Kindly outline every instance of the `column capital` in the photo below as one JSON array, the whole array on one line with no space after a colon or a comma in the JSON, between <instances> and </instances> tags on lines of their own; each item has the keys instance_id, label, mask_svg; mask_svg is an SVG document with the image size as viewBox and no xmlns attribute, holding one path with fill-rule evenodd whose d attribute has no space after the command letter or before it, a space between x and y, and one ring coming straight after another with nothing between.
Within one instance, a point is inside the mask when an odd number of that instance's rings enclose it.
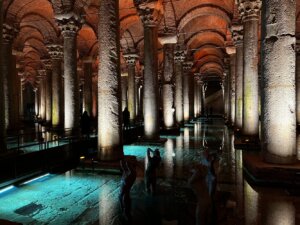
<instances>
[{"instance_id":1,"label":"column capital","mask_svg":"<svg viewBox=\"0 0 300 225\"><path fill-rule=\"evenodd\" d=\"M174 62L176 63L180 63L184 62L184 61L186 57L186 52L183 50L178 50L174 51Z\"/></svg>"},{"instance_id":2,"label":"column capital","mask_svg":"<svg viewBox=\"0 0 300 225\"><path fill-rule=\"evenodd\" d=\"M192 61L188 61L183 63L183 68L184 72L189 72L193 65L193 62Z\"/></svg>"},{"instance_id":3,"label":"column capital","mask_svg":"<svg viewBox=\"0 0 300 225\"><path fill-rule=\"evenodd\" d=\"M238 46L242 45L243 43L243 25L239 24L235 24L233 25L232 25L230 29L232 34L232 39L235 45Z\"/></svg>"},{"instance_id":4,"label":"column capital","mask_svg":"<svg viewBox=\"0 0 300 225\"><path fill-rule=\"evenodd\" d=\"M4 23L2 28L3 42L3 43L7 44L11 44L13 41L13 40L16 36L18 32L18 29L13 26L10 25L6 23Z\"/></svg>"},{"instance_id":5,"label":"column capital","mask_svg":"<svg viewBox=\"0 0 300 225\"><path fill-rule=\"evenodd\" d=\"M44 69L40 69L37 71L39 75L36 77L43 79L45 76L46 78L46 70Z\"/></svg>"},{"instance_id":6,"label":"column capital","mask_svg":"<svg viewBox=\"0 0 300 225\"><path fill-rule=\"evenodd\" d=\"M84 21L81 16L80 16L73 12L69 13L62 14L56 15L55 14L55 18L58 23L59 27L61 30L63 36L66 37L73 37L77 35L77 32L81 27L84 22Z\"/></svg>"},{"instance_id":7,"label":"column capital","mask_svg":"<svg viewBox=\"0 0 300 225\"><path fill-rule=\"evenodd\" d=\"M52 70L52 63L50 59L43 59L41 60L43 64L45 69L47 69L44 71L48 70Z\"/></svg>"},{"instance_id":8,"label":"column capital","mask_svg":"<svg viewBox=\"0 0 300 225\"><path fill-rule=\"evenodd\" d=\"M124 54L123 56L125 60L127 65L135 65L136 61L139 57L137 54L133 53L126 53L128 54Z\"/></svg>"},{"instance_id":9,"label":"column capital","mask_svg":"<svg viewBox=\"0 0 300 225\"><path fill-rule=\"evenodd\" d=\"M239 0L238 9L243 22L250 20L258 20L259 13L261 8L261 0Z\"/></svg>"},{"instance_id":10,"label":"column capital","mask_svg":"<svg viewBox=\"0 0 300 225\"><path fill-rule=\"evenodd\" d=\"M141 18L142 22L145 28L146 27L157 27L159 24L162 17L161 11L154 8L144 7L146 8L140 8L139 7L138 12Z\"/></svg>"},{"instance_id":11,"label":"column capital","mask_svg":"<svg viewBox=\"0 0 300 225\"><path fill-rule=\"evenodd\" d=\"M62 45L54 44L49 44L51 45L47 45L48 52L52 60L53 59L62 59L63 57L63 47Z\"/></svg>"}]
</instances>

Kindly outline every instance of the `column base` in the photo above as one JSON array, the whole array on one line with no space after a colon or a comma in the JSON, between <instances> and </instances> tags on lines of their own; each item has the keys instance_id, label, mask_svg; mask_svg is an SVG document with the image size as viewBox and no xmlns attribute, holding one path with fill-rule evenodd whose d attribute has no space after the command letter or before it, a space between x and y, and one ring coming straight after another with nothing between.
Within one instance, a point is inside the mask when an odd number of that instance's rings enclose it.
<instances>
[{"instance_id":1,"label":"column base","mask_svg":"<svg viewBox=\"0 0 300 225\"><path fill-rule=\"evenodd\" d=\"M292 165L270 164L265 162L261 154L257 152L253 153L254 152L243 152L243 167L247 180L257 185L285 186L289 186L294 188L296 187L300 187L300 176L296 175L300 172L300 161L296 161L296 163Z\"/></svg>"},{"instance_id":2,"label":"column base","mask_svg":"<svg viewBox=\"0 0 300 225\"><path fill-rule=\"evenodd\" d=\"M277 164L283 165L294 164L298 161L296 155L283 157L282 156L278 156L265 151L262 152L264 162L268 163ZM300 171L300 168L299 169Z\"/></svg>"},{"instance_id":3,"label":"column base","mask_svg":"<svg viewBox=\"0 0 300 225\"><path fill-rule=\"evenodd\" d=\"M118 161L124 158L123 150L123 146L110 146L108 147L102 147L98 148L97 155L95 160L100 161L105 161L109 162L110 161Z\"/></svg>"}]
</instances>

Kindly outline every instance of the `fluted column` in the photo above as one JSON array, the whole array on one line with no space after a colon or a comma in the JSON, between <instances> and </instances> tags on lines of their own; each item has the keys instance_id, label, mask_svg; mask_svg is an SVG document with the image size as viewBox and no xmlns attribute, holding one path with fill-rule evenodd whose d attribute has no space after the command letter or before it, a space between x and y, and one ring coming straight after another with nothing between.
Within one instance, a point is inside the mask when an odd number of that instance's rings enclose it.
<instances>
[{"instance_id":1,"label":"fluted column","mask_svg":"<svg viewBox=\"0 0 300 225\"><path fill-rule=\"evenodd\" d=\"M296 116L297 124L299 127L300 123L300 40L298 39L297 38L296 47Z\"/></svg>"},{"instance_id":2,"label":"fluted column","mask_svg":"<svg viewBox=\"0 0 300 225\"><path fill-rule=\"evenodd\" d=\"M173 88L174 66L174 44L176 44L177 40L177 36L163 36L158 39L163 46L164 55L163 64L162 89L162 96L163 114L164 128L169 129L173 127L174 127L175 123L174 118L174 113L173 109L174 105L174 92Z\"/></svg>"},{"instance_id":3,"label":"fluted column","mask_svg":"<svg viewBox=\"0 0 300 225\"><path fill-rule=\"evenodd\" d=\"M91 57L85 57L83 60L83 73L84 77L83 96L83 111L87 111L88 115L91 116L92 116L92 75L93 73L92 68L93 58Z\"/></svg>"},{"instance_id":4,"label":"fluted column","mask_svg":"<svg viewBox=\"0 0 300 225\"><path fill-rule=\"evenodd\" d=\"M52 125L54 127L58 127L62 126L63 118L63 109L62 111L63 105L62 92L63 88L62 81L62 65L63 51L63 47L60 45L57 45L53 44L46 47L48 47L49 54L51 58L52 72L52 82L51 86L52 90L52 103L51 107L52 111L51 113Z\"/></svg>"},{"instance_id":5,"label":"fluted column","mask_svg":"<svg viewBox=\"0 0 300 225\"><path fill-rule=\"evenodd\" d=\"M296 100L295 77L295 49L296 41L295 37L296 9L296 1L280 0L278 1L263 1L262 26L262 77L262 139L262 148L265 161L272 163L288 164L296 161Z\"/></svg>"},{"instance_id":6,"label":"fluted column","mask_svg":"<svg viewBox=\"0 0 300 225\"><path fill-rule=\"evenodd\" d=\"M189 122L190 118L190 73L189 75L191 67L192 69L193 62L185 62L183 65L183 69L184 73L183 78L183 108L184 118L184 122Z\"/></svg>"},{"instance_id":7,"label":"fluted column","mask_svg":"<svg viewBox=\"0 0 300 225\"><path fill-rule=\"evenodd\" d=\"M99 60L101 64L98 71L98 158L101 160L118 160L123 157L122 136L122 127L121 96L120 56L119 27L119 0L102 0L100 3L99 15L101 15L99 18L98 32L99 36Z\"/></svg>"},{"instance_id":8,"label":"fluted column","mask_svg":"<svg viewBox=\"0 0 300 225\"><path fill-rule=\"evenodd\" d=\"M128 110L130 114L130 121L133 122L135 121L136 117L136 108L135 99L136 95L135 82L135 70L136 60L138 57L138 55L133 52L125 55L124 56L125 59L127 64L128 70Z\"/></svg>"},{"instance_id":9,"label":"fluted column","mask_svg":"<svg viewBox=\"0 0 300 225\"><path fill-rule=\"evenodd\" d=\"M63 15L59 16L56 16L61 30L64 41L64 97L64 127L66 130L67 134L74 134L78 133L79 129L80 107L79 82L77 74L77 45L76 40L77 32L80 28L83 21L79 16L73 13Z\"/></svg>"},{"instance_id":10,"label":"fluted column","mask_svg":"<svg viewBox=\"0 0 300 225\"><path fill-rule=\"evenodd\" d=\"M142 21L144 25L144 74L143 97L143 103L144 125L144 134L145 139L149 139L154 140L159 138L159 115L158 111L159 107L159 102L158 71L157 48L157 35L158 26L160 18L160 12L153 8L144 7L146 8L140 8L139 11Z\"/></svg>"},{"instance_id":11,"label":"fluted column","mask_svg":"<svg viewBox=\"0 0 300 225\"><path fill-rule=\"evenodd\" d=\"M232 31L232 36L234 43L236 47L236 71L235 78L236 76L235 87L235 126L237 130L241 130L242 129L243 119L243 26L241 25L234 25L231 27Z\"/></svg>"},{"instance_id":12,"label":"fluted column","mask_svg":"<svg viewBox=\"0 0 300 225\"><path fill-rule=\"evenodd\" d=\"M5 109L5 100L4 81L4 74L3 70L0 70L0 153L3 152L5 152L7 150L6 143L6 136ZM1 57L0 64L0 68L3 68L4 64L3 59L3 40L2 36L3 16L0 16L0 51ZM2 1L0 1L0 12L2 12Z\"/></svg>"},{"instance_id":13,"label":"fluted column","mask_svg":"<svg viewBox=\"0 0 300 225\"><path fill-rule=\"evenodd\" d=\"M185 52L182 50L177 50L174 52L175 72L175 115L176 123L178 124L182 124L184 120L183 119L183 70L182 63L184 62L185 58Z\"/></svg>"},{"instance_id":14,"label":"fluted column","mask_svg":"<svg viewBox=\"0 0 300 225\"><path fill-rule=\"evenodd\" d=\"M239 5L239 11L242 18L244 29L244 69L243 92L244 90L243 99L243 126L242 131L243 135L248 136L254 138L258 137L259 122L258 101L258 24L259 14L261 6L261 1L259 0L251 1L253 0L240 0Z\"/></svg>"}]
</instances>

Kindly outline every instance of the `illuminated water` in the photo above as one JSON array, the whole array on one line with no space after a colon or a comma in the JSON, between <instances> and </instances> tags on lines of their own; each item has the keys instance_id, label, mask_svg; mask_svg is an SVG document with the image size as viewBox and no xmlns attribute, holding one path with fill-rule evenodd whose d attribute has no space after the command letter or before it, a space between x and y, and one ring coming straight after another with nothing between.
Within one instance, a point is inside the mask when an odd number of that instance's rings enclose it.
<instances>
[{"instance_id":1,"label":"illuminated water","mask_svg":"<svg viewBox=\"0 0 300 225\"><path fill-rule=\"evenodd\" d=\"M212 124L198 122L181 129L181 136L164 136L168 141L161 146L146 146L136 145L124 146L124 154L129 155L136 155L139 162L138 172L139 176L131 192L133 225L157 225L177 222L182 225L194 225L195 206L196 202L194 195L187 185L187 180L191 175L189 171L192 165L199 162L203 157L203 151L205 147L219 156L220 161L216 198L218 224L243 225L252 225L256 224L267 225L295 225L300 224L300 192L296 190L251 187L242 175L242 151L233 149L233 137L231 133L224 125L222 120L214 120ZM20 184L7 191L0 194L0 218L27 224L51 224L55 225L76 224L90 224L113 225L123 224L118 200L120 176L93 172L73 170L59 175L50 174L44 177L26 184ZM154 197L147 195L144 190L143 174L147 147L159 148L162 158L162 164L159 171L158 188L158 194Z\"/></svg>"}]
</instances>

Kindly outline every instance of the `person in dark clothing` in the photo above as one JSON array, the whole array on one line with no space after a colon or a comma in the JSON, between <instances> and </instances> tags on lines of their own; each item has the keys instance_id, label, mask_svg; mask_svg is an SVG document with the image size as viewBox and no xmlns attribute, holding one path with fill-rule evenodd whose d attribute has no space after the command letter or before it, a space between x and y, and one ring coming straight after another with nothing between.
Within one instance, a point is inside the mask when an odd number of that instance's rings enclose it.
<instances>
[{"instance_id":1,"label":"person in dark clothing","mask_svg":"<svg viewBox=\"0 0 300 225\"><path fill-rule=\"evenodd\" d=\"M122 170L122 174L120 192L119 198L122 211L123 214L125 218L130 225L131 222L131 214L130 212L131 208L131 204L130 191L136 179L136 162L134 161L127 161L123 159L123 160L120 161L120 165Z\"/></svg>"},{"instance_id":2,"label":"person in dark clothing","mask_svg":"<svg viewBox=\"0 0 300 225\"><path fill-rule=\"evenodd\" d=\"M161 161L160 153L158 149L155 149L155 151L151 150L153 149L148 148L147 150L147 154L148 162L145 174L145 178L146 188L147 193L154 195L156 191L156 171ZM153 155L152 158L150 153L154 154Z\"/></svg>"},{"instance_id":3,"label":"person in dark clothing","mask_svg":"<svg viewBox=\"0 0 300 225\"><path fill-rule=\"evenodd\" d=\"M123 113L123 118L124 130L129 128L130 113L131 112L129 112L127 107L125 107L125 110L124 108L122 115Z\"/></svg>"},{"instance_id":4,"label":"person in dark clothing","mask_svg":"<svg viewBox=\"0 0 300 225\"><path fill-rule=\"evenodd\" d=\"M90 116L89 116L87 111L83 111L85 112L82 114L80 123L81 127L81 132L83 136L84 137L85 137L89 138L90 128Z\"/></svg>"}]
</instances>

